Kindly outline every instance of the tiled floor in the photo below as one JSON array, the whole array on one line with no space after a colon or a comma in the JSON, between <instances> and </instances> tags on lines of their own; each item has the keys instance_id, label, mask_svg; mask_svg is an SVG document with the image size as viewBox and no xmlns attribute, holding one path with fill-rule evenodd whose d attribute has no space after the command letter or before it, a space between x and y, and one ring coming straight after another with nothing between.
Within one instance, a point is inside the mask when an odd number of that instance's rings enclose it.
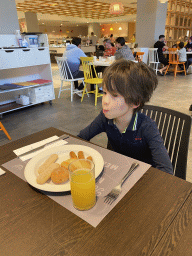
<instances>
[{"instance_id":1,"label":"tiled floor","mask_svg":"<svg viewBox=\"0 0 192 256\"><path fill-rule=\"evenodd\" d=\"M2 121L4 125L9 132L13 140L17 139L30 134L52 126L67 132L77 135L79 131L90 123L99 113L101 109L101 98L98 99L98 105L94 107L94 96L92 95L88 98L86 97L82 104L80 101L80 97L76 95L74 96L74 100L71 104L70 97L70 91L65 91L61 93L60 99L57 99L58 92L60 85L60 81L59 72L56 64L52 64L52 71L56 97L51 107L49 104L39 105L17 111L4 115ZM161 106L176 110L190 115L189 107L192 103L192 74L186 76L178 74L175 79L172 74L164 77L158 76L159 83L149 103L154 105ZM188 158L187 179L188 181L192 182L192 135L191 135ZM102 134L91 140L99 145L106 146L107 141L105 134ZM8 142L8 141L2 132L0 134L0 146ZM69 87L69 84L65 84L66 88Z\"/></svg>"}]
</instances>

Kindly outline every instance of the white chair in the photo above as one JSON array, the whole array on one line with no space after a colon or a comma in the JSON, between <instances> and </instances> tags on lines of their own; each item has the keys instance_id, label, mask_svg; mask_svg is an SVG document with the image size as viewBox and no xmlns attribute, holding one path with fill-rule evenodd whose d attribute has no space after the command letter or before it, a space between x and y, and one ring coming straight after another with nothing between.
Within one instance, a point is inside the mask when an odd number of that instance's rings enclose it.
<instances>
[{"instance_id":1,"label":"white chair","mask_svg":"<svg viewBox=\"0 0 192 256\"><path fill-rule=\"evenodd\" d=\"M59 99L61 92L61 91L70 90L71 90L71 103L73 100L73 94L77 94L78 95L84 91L82 90L78 90L74 88L74 81L77 81L82 80L84 86L84 77L78 78L73 78L71 71L67 62L67 57L55 57L58 65L61 80L61 84L58 96ZM63 89L62 90L63 82L63 81L67 82L71 82L71 88ZM86 89L86 92L89 98L89 96Z\"/></svg>"},{"instance_id":2,"label":"white chair","mask_svg":"<svg viewBox=\"0 0 192 256\"><path fill-rule=\"evenodd\" d=\"M158 56L158 51L157 53L158 48L149 48L148 57L148 62L150 67L152 63L152 67L156 72L157 75L157 71L160 69L158 69L158 65L160 64Z\"/></svg>"}]
</instances>

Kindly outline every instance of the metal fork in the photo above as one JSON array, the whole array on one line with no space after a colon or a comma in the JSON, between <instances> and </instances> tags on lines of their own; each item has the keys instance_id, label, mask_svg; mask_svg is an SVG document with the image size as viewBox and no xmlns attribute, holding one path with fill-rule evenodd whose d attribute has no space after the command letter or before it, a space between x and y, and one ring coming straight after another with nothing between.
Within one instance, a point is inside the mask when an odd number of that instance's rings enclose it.
<instances>
[{"instance_id":1,"label":"metal fork","mask_svg":"<svg viewBox=\"0 0 192 256\"><path fill-rule=\"evenodd\" d=\"M106 197L104 201L106 203L111 205L117 198L120 194L122 190L122 186L125 181L135 170L139 165L138 163L133 163L130 168L128 172L126 174L122 179L118 185L112 189L110 193L109 193L104 197Z\"/></svg>"}]
</instances>

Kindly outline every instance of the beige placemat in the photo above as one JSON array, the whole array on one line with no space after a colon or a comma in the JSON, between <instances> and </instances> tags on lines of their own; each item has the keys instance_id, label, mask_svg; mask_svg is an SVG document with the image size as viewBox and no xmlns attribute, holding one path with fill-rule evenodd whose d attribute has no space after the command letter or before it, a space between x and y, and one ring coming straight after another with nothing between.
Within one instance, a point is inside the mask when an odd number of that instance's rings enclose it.
<instances>
[{"instance_id":1,"label":"beige placemat","mask_svg":"<svg viewBox=\"0 0 192 256\"><path fill-rule=\"evenodd\" d=\"M69 144L82 145L87 146L93 148L99 152L103 157L105 162L103 171L96 181L96 185L97 201L95 206L91 209L87 211L79 211L74 208L72 202L71 195L59 192L60 193L42 192L55 201L75 214L87 222L95 228L103 219L115 206L135 184L143 175L149 168L151 165L138 161L139 166L131 176L127 179L122 188L122 193L114 203L110 205L104 203L104 196L108 194L114 186L116 186L118 183L127 172L131 165L135 160L131 158L122 155L114 152L86 142L71 137L67 140ZM4 167L22 179L26 181L24 175L24 170L26 165L28 161L23 162L19 159L13 159L13 160L2 165Z\"/></svg>"}]
</instances>

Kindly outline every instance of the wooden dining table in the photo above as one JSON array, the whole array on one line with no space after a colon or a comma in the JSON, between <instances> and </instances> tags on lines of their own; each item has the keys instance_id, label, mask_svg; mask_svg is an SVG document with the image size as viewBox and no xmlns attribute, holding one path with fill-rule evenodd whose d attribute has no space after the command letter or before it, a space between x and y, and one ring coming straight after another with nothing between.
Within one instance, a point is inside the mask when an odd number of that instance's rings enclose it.
<instances>
[{"instance_id":1,"label":"wooden dining table","mask_svg":"<svg viewBox=\"0 0 192 256\"><path fill-rule=\"evenodd\" d=\"M13 150L50 137L54 135L61 136L64 132L52 127L6 144L0 147L0 167L7 172L0 177L0 255L45 256L53 255L64 256L109 256L125 255L130 256L149 255L151 256L164 255L192 256L192 184L186 181L151 167L147 171L121 200L95 228L62 206L58 204L43 193L1 166L15 157ZM92 147L93 143L88 145Z\"/></svg>"}]
</instances>

